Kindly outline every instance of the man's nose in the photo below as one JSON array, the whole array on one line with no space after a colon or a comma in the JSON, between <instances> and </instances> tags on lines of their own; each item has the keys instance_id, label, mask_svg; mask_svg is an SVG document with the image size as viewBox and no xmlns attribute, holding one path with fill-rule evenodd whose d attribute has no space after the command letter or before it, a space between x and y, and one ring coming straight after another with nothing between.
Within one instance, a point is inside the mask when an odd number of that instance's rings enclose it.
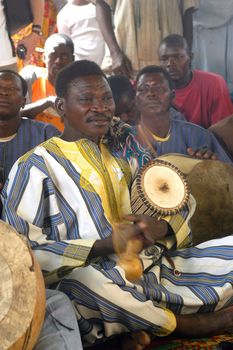
<instances>
[{"instance_id":1,"label":"man's nose","mask_svg":"<svg viewBox=\"0 0 233 350\"><path fill-rule=\"evenodd\" d=\"M169 66L176 64L175 63L175 58L171 56L172 57L168 57L167 60L166 65Z\"/></svg>"},{"instance_id":2,"label":"man's nose","mask_svg":"<svg viewBox=\"0 0 233 350\"><path fill-rule=\"evenodd\" d=\"M158 94L158 88L154 86L152 86L148 88L147 95L150 96L155 96L155 98Z\"/></svg>"},{"instance_id":3,"label":"man's nose","mask_svg":"<svg viewBox=\"0 0 233 350\"><path fill-rule=\"evenodd\" d=\"M107 108L107 103L102 99L96 99L98 98L94 99L92 105L92 109L96 111L105 111Z\"/></svg>"}]
</instances>

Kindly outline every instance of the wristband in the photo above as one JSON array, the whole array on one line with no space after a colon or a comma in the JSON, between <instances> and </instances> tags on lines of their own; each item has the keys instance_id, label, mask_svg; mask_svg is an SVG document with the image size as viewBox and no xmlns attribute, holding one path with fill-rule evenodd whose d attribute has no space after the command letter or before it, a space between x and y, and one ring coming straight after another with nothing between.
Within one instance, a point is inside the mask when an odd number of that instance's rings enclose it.
<instances>
[{"instance_id":1,"label":"wristband","mask_svg":"<svg viewBox=\"0 0 233 350\"><path fill-rule=\"evenodd\" d=\"M41 31L42 28L41 25L37 24L32 24L32 29L37 29Z\"/></svg>"},{"instance_id":2,"label":"wristband","mask_svg":"<svg viewBox=\"0 0 233 350\"><path fill-rule=\"evenodd\" d=\"M34 27L36 28L32 28L32 33L34 33L40 36L44 35L43 34L42 31L38 28Z\"/></svg>"}]
</instances>

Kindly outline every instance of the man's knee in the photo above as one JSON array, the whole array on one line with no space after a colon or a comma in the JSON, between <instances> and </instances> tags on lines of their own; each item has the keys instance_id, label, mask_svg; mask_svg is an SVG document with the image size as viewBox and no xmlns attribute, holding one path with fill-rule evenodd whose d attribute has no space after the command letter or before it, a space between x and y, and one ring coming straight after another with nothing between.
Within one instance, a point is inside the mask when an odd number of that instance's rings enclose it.
<instances>
[{"instance_id":1,"label":"man's knee","mask_svg":"<svg viewBox=\"0 0 233 350\"><path fill-rule=\"evenodd\" d=\"M78 350L82 349L79 330L78 325L73 306L70 300L66 295L59 291L55 290L46 290L46 311L44 324L39 338L35 350Z\"/></svg>"}]
</instances>

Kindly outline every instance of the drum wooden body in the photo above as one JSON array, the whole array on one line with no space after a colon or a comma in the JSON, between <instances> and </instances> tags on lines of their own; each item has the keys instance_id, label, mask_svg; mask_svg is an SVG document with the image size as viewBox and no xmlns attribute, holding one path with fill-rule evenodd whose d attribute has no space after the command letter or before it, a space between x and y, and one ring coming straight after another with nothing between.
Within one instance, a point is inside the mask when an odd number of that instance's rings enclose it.
<instances>
[{"instance_id":1,"label":"drum wooden body","mask_svg":"<svg viewBox=\"0 0 233 350\"><path fill-rule=\"evenodd\" d=\"M233 166L217 160L201 160L178 154L167 154L158 158L169 162L178 167L186 175L189 188L197 203L196 210L191 220L191 225L193 236L194 245L195 244L211 239L222 237L233 233Z\"/></svg>"},{"instance_id":2,"label":"drum wooden body","mask_svg":"<svg viewBox=\"0 0 233 350\"><path fill-rule=\"evenodd\" d=\"M24 238L20 235L9 225L0 220L0 276L1 274L0 286L0 349L3 350L7 349L12 350L29 350L33 349L40 332L44 320L45 306L45 290L43 278L39 265L35 260L31 250Z\"/></svg>"},{"instance_id":3,"label":"drum wooden body","mask_svg":"<svg viewBox=\"0 0 233 350\"><path fill-rule=\"evenodd\" d=\"M156 216L160 217L174 214L180 211L187 204L189 197L189 192L186 179L183 173L174 165L164 160L157 159L150 162L144 167L141 170L132 185L131 192L131 205L133 213L138 214L143 214L151 216Z\"/></svg>"}]
</instances>

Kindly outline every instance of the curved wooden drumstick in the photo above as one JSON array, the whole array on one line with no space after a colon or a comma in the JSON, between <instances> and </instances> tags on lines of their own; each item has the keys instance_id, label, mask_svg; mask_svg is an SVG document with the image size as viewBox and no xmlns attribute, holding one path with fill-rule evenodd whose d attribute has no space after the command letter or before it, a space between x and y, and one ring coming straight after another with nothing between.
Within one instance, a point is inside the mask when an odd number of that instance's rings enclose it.
<instances>
[{"instance_id":1,"label":"curved wooden drumstick","mask_svg":"<svg viewBox=\"0 0 233 350\"><path fill-rule=\"evenodd\" d=\"M118 266L122 267L125 272L125 276L128 281L132 282L140 278L143 273L143 264L139 254L143 248L143 244L142 239L138 237L134 237L128 240L125 239L125 235L123 233L122 226L118 225L114 225L113 238L113 242L115 250L119 257L117 264ZM120 248L124 243L126 247L123 253Z\"/></svg>"}]
</instances>

